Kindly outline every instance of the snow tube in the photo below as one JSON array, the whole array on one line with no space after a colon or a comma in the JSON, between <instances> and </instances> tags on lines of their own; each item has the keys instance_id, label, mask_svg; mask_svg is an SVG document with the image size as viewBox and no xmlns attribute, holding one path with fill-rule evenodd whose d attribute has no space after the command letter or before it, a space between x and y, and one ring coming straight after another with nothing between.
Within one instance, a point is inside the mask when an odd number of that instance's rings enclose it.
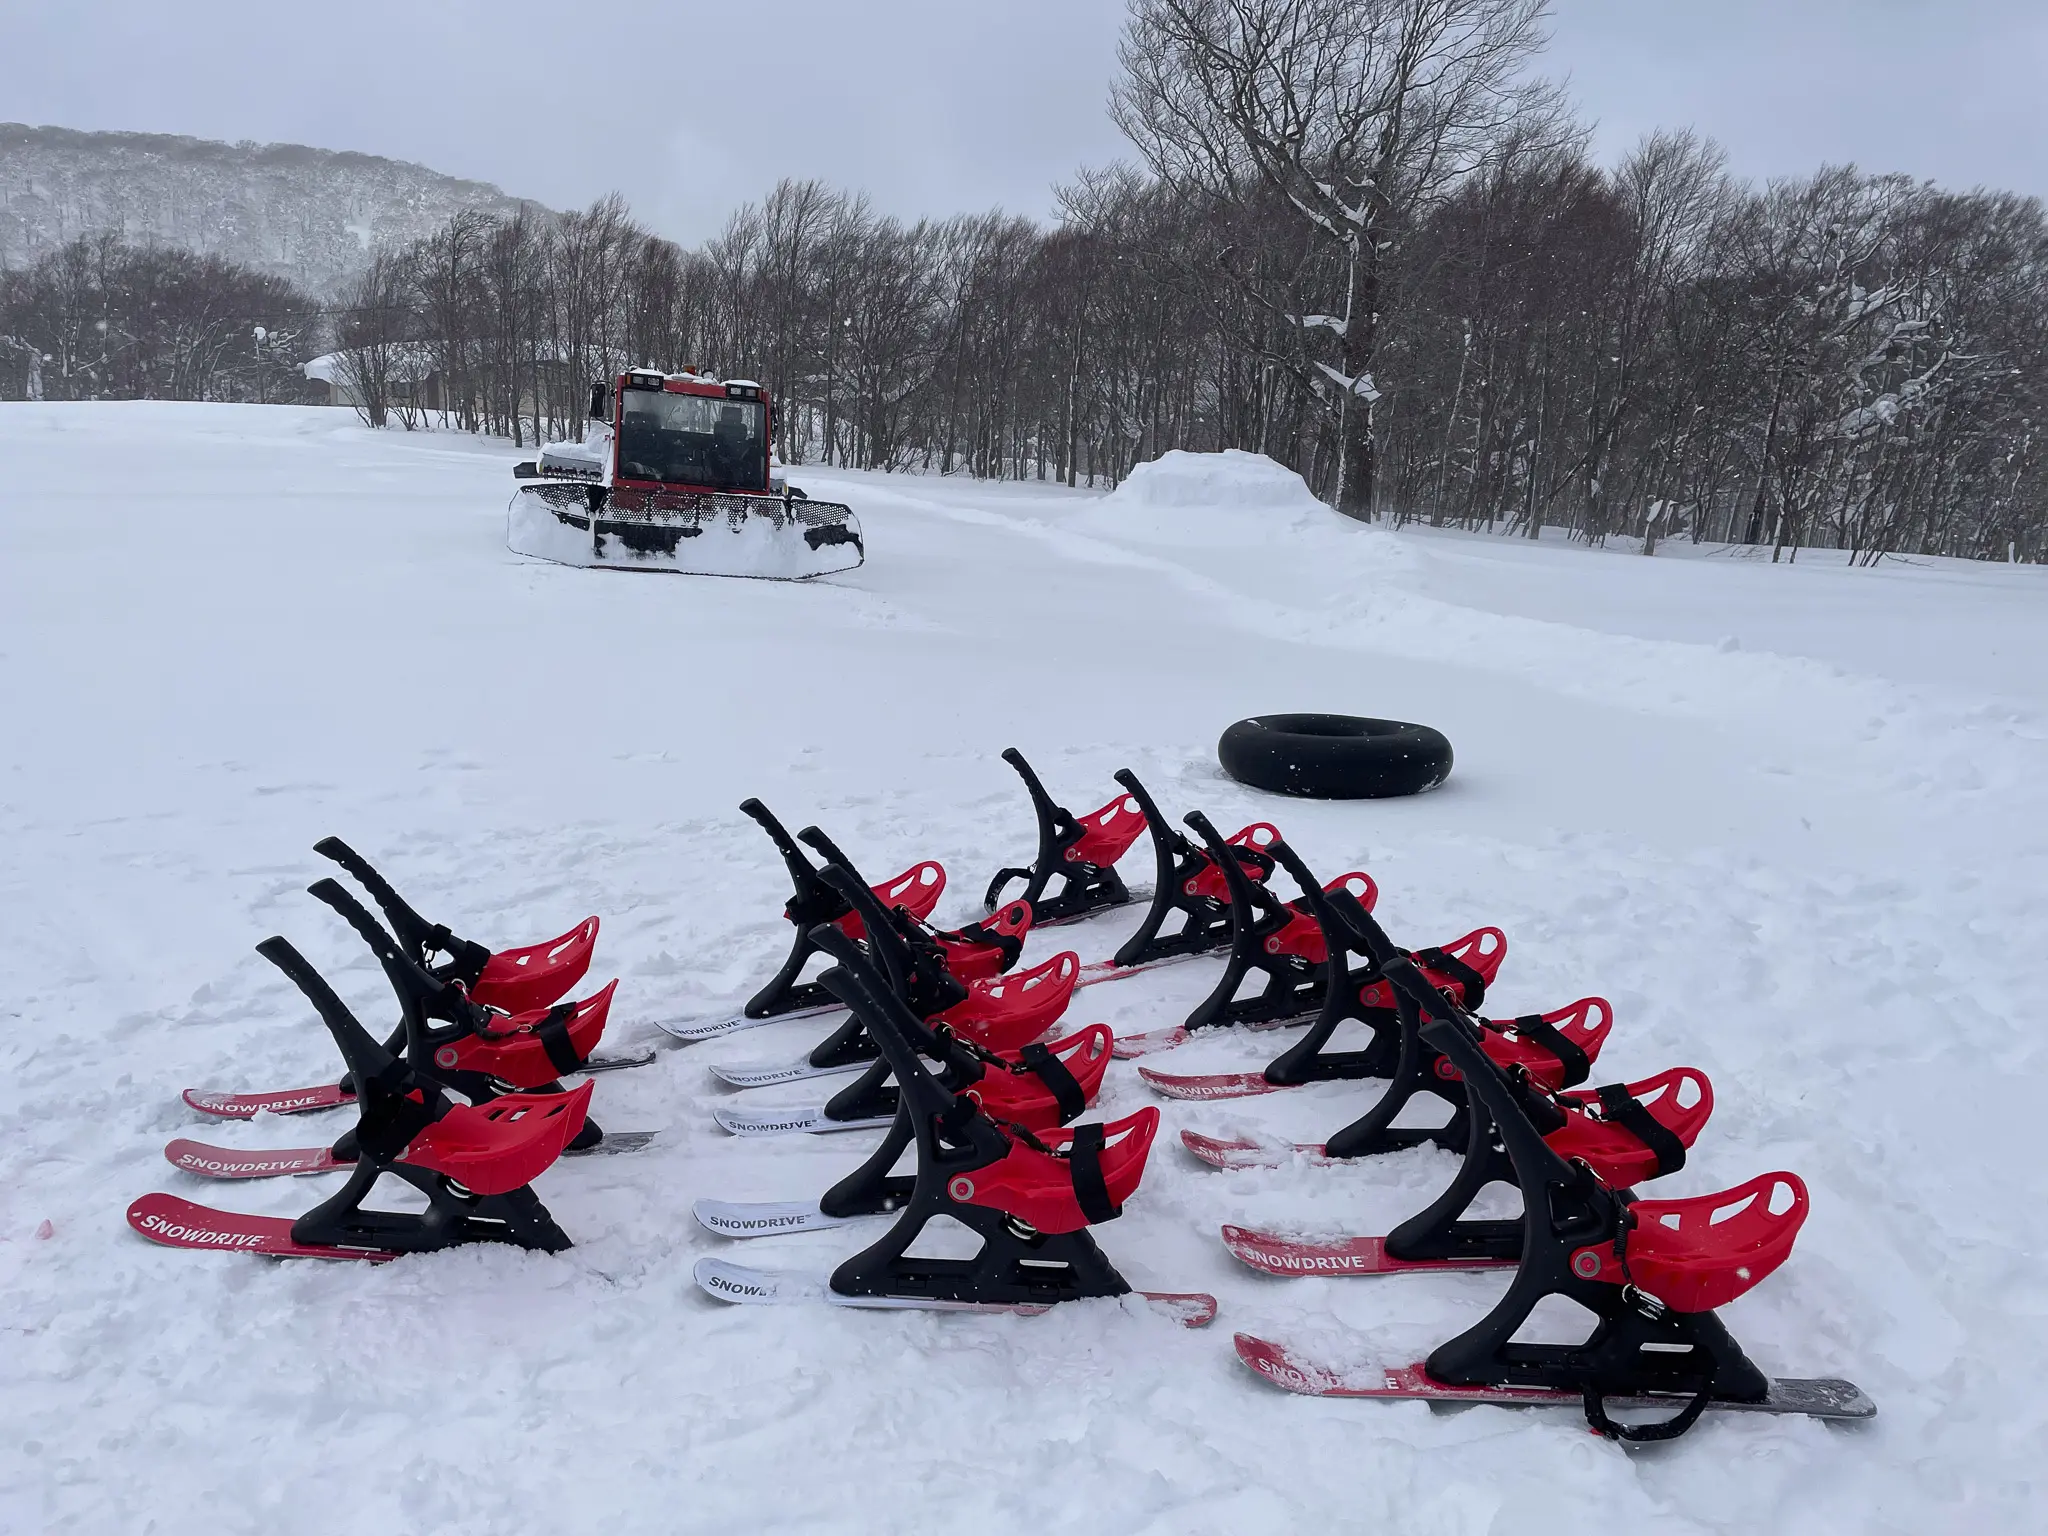
<instances>
[{"instance_id":1,"label":"snow tube","mask_svg":"<svg viewBox=\"0 0 2048 1536\"><path fill-rule=\"evenodd\" d=\"M1432 728L1412 723L1329 714L1305 713L1258 716L1238 721L1222 733L1217 754L1226 774L1240 783L1281 794L1322 799L1377 798L1417 794L1440 785L1450 772L1454 756L1448 738Z\"/></svg>"}]
</instances>

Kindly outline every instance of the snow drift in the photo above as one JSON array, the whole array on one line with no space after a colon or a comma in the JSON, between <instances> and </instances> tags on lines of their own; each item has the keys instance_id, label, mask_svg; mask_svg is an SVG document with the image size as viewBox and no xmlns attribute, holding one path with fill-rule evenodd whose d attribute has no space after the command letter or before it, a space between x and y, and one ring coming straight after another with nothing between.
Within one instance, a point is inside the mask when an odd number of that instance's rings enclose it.
<instances>
[{"instance_id":1,"label":"snow drift","mask_svg":"<svg viewBox=\"0 0 2048 1536\"><path fill-rule=\"evenodd\" d=\"M1212 453L1171 450L1158 459L1137 464L1126 479L1097 505L1089 522L1091 532L1153 541L1212 545L1269 544L1297 536L1306 526L1324 522L1336 514L1312 494L1301 476L1262 454L1233 449Z\"/></svg>"}]
</instances>

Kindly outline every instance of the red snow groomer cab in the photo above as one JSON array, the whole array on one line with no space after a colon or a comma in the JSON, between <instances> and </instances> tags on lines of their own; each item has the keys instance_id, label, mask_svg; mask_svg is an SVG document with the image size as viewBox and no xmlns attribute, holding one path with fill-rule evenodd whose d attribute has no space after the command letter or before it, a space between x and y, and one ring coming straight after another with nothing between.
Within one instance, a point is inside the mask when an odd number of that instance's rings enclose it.
<instances>
[{"instance_id":1,"label":"red snow groomer cab","mask_svg":"<svg viewBox=\"0 0 2048 1536\"><path fill-rule=\"evenodd\" d=\"M770 473L771 405L766 390L750 380L719 381L690 372L668 375L649 369L633 369L592 389L589 427L582 442L547 444L537 459L514 466L518 484L509 510L507 544L515 552L570 565L796 580L854 569L865 559L861 531L850 507L811 500Z\"/></svg>"}]
</instances>

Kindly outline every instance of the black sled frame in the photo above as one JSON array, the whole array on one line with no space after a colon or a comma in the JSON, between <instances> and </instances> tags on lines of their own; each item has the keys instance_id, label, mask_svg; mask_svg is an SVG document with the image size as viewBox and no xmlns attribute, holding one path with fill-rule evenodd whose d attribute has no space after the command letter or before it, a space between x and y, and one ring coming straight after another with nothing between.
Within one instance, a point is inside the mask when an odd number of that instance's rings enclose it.
<instances>
[{"instance_id":1,"label":"black sled frame","mask_svg":"<svg viewBox=\"0 0 2048 1536\"><path fill-rule=\"evenodd\" d=\"M532 1250L558 1252L572 1245L529 1185L498 1195L478 1195L440 1174L398 1161L414 1139L453 1107L436 1082L417 1073L368 1034L314 968L281 936L259 943L257 950L286 974L313 1005L343 1055L356 1088L358 1123L349 1133L356 1161L344 1188L293 1222L292 1240L304 1244L404 1253L432 1251L467 1242L504 1242ZM373 1211L363 1205L381 1175L388 1173L404 1181L428 1199L428 1209L421 1213Z\"/></svg>"},{"instance_id":2,"label":"black sled frame","mask_svg":"<svg viewBox=\"0 0 2048 1536\"><path fill-rule=\"evenodd\" d=\"M813 940L837 962L820 980L865 1023L901 1087L895 1119L875 1155L825 1195L820 1208L835 1216L898 1210L898 1219L884 1237L839 1265L828 1283L837 1295L1002 1306L1051 1304L1085 1297L1123 1295L1132 1290L1085 1229L1066 1234L1046 1234L999 1210L953 1199L950 1182L1001 1161L1010 1152L1010 1137L968 1098L954 1093L929 1071L912 1044L920 1024L857 945L837 928L820 927ZM1095 1223L1121 1214L1101 1192L1091 1201L1089 1186L1101 1191L1100 1126L1083 1126L1075 1137L1072 1160L1084 1213ZM956 1219L983 1240L981 1251L972 1259L910 1257L907 1252L935 1216ZM917 1155L914 1174L892 1175L894 1161L914 1143Z\"/></svg>"},{"instance_id":3,"label":"black sled frame","mask_svg":"<svg viewBox=\"0 0 2048 1536\"><path fill-rule=\"evenodd\" d=\"M1029 868L1007 868L997 871L984 896L984 909L993 914L1002 903L1002 892L1014 879L1025 881L1021 897L1032 905L1033 927L1047 927L1080 919L1101 910L1130 902L1133 898L1113 866L1070 860L1066 855L1088 832L1067 808L1053 802L1032 767L1017 748L1005 748L1001 755L1022 778L1033 805L1037 827L1037 852ZM1058 893L1048 898L1045 890L1056 877L1062 881Z\"/></svg>"}]
</instances>

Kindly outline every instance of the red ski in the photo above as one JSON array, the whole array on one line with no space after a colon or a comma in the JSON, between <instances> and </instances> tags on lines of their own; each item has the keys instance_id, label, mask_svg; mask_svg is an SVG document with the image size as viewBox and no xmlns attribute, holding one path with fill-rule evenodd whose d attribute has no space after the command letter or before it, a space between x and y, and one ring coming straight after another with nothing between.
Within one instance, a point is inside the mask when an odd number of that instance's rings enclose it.
<instances>
[{"instance_id":1,"label":"red ski","mask_svg":"<svg viewBox=\"0 0 2048 1536\"><path fill-rule=\"evenodd\" d=\"M1453 1405L1584 1408L1582 1394L1534 1387L1455 1386L1434 1381L1421 1364L1352 1370L1311 1360L1278 1343L1240 1333L1233 1338L1240 1361L1277 1386L1301 1395L1392 1400L1418 1400ZM1836 1378L1772 1378L1767 1396L1757 1401L1715 1400L1706 1405L1712 1410L1805 1415L1821 1419L1862 1420L1873 1418L1877 1409L1869 1397L1851 1382ZM1685 1406L1687 1397L1653 1394L1607 1397L1605 1408L1668 1410Z\"/></svg>"},{"instance_id":2,"label":"red ski","mask_svg":"<svg viewBox=\"0 0 2048 1536\"><path fill-rule=\"evenodd\" d=\"M1226 1225L1221 1229L1223 1242L1232 1255L1255 1270L1284 1277L1311 1275L1381 1275L1413 1272L1517 1267L1518 1259L1488 1259L1405 1261L1386 1253L1382 1236L1349 1237L1330 1242L1302 1241L1275 1234Z\"/></svg>"},{"instance_id":3,"label":"red ski","mask_svg":"<svg viewBox=\"0 0 2048 1536\"><path fill-rule=\"evenodd\" d=\"M1186 1149L1211 1166L1228 1171L1282 1166L1294 1155L1305 1156L1313 1165L1336 1161L1325 1157L1323 1144L1272 1144L1259 1142L1246 1138L1220 1139L1183 1129L1181 1139Z\"/></svg>"},{"instance_id":4,"label":"red ski","mask_svg":"<svg viewBox=\"0 0 2048 1536\"><path fill-rule=\"evenodd\" d=\"M1138 1075L1150 1086L1167 1097L1180 1100L1199 1101L1241 1098L1281 1091L1283 1086L1268 1082L1262 1071L1187 1075L1171 1074L1140 1066Z\"/></svg>"},{"instance_id":5,"label":"red ski","mask_svg":"<svg viewBox=\"0 0 2048 1536\"><path fill-rule=\"evenodd\" d=\"M241 1150L217 1147L182 1138L171 1141L165 1148L165 1158L176 1167L205 1177L220 1179L248 1179L304 1175L355 1166L335 1158L330 1147Z\"/></svg>"},{"instance_id":6,"label":"red ski","mask_svg":"<svg viewBox=\"0 0 2048 1536\"><path fill-rule=\"evenodd\" d=\"M292 1238L293 1219L251 1215L225 1211L191 1202L170 1194L156 1192L139 1197L127 1210L129 1225L149 1240L171 1247L254 1253L273 1257L337 1259L383 1262L396 1257L392 1252L302 1244Z\"/></svg>"},{"instance_id":7,"label":"red ski","mask_svg":"<svg viewBox=\"0 0 2048 1536\"><path fill-rule=\"evenodd\" d=\"M253 1094L212 1093L189 1088L182 1098L188 1106L201 1113L223 1119L252 1119L257 1113L292 1114L333 1109L354 1103L354 1094L345 1092L337 1083L304 1088Z\"/></svg>"}]
</instances>

